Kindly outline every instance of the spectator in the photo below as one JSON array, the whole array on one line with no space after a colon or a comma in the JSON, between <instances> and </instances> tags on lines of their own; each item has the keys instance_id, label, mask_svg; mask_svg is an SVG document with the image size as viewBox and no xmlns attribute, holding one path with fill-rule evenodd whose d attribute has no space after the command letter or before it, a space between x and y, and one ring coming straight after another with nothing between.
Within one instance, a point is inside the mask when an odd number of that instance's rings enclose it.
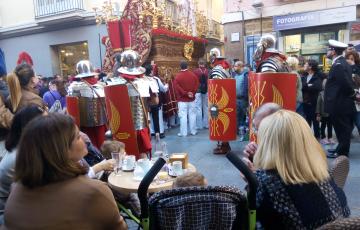
<instances>
[{"instance_id":1,"label":"spectator","mask_svg":"<svg viewBox=\"0 0 360 230\"><path fill-rule=\"evenodd\" d=\"M3 159L0 163L0 225L2 225L3 221L5 205L9 196L12 182L13 184L16 156L16 149L18 144L20 140L21 135L26 125L32 120L36 117L47 114L43 109L35 105L31 105L21 109L15 114L13 122L9 133L6 140L5 145L7 151Z\"/></svg>"},{"instance_id":2,"label":"spectator","mask_svg":"<svg viewBox=\"0 0 360 230\"><path fill-rule=\"evenodd\" d=\"M195 104L197 112L196 115L196 125L198 129L208 128L208 77L209 73L207 68L206 67L206 63L204 59L199 59L198 64L198 68L193 71L194 74L198 77L199 83L199 87L196 94L195 95Z\"/></svg>"},{"instance_id":3,"label":"spectator","mask_svg":"<svg viewBox=\"0 0 360 230\"><path fill-rule=\"evenodd\" d=\"M38 82L38 78L35 75L33 70L31 66L27 64L20 64L15 68L14 72L9 74L7 78L10 94L10 105L12 112L16 112L20 109L30 104L35 104L41 107L46 108L46 106L42 99L36 92L34 88Z\"/></svg>"},{"instance_id":4,"label":"spectator","mask_svg":"<svg viewBox=\"0 0 360 230\"><path fill-rule=\"evenodd\" d=\"M281 110L263 119L258 130L258 137L259 145L254 158L254 164L257 169L256 174L259 183L256 200L257 200L257 218L261 224L266 229L270 229L276 226L276 229L313 229L339 218L349 217L350 213L344 192L331 180L328 171L326 156L321 146L314 137L305 120L299 115L291 111Z\"/></svg>"},{"instance_id":5,"label":"spectator","mask_svg":"<svg viewBox=\"0 0 360 230\"><path fill-rule=\"evenodd\" d=\"M153 70L151 75L156 81L159 88L159 122L160 134L160 138L164 138L165 137L165 133L164 120L163 106L166 102L166 93L167 93L169 89L169 85L166 83L167 84L163 84L162 80L159 78L157 65L153 63L154 64L150 64L153 66ZM151 131L153 134L154 127L151 127Z\"/></svg>"},{"instance_id":6,"label":"spectator","mask_svg":"<svg viewBox=\"0 0 360 230\"><path fill-rule=\"evenodd\" d=\"M355 86L359 93L360 89L360 58L358 53L354 50L352 51L347 51L345 55L346 60L351 67L352 69L352 78L354 82ZM359 102L355 102L356 111L354 117L354 122L356 127L357 127L359 135L360 135L360 104Z\"/></svg>"},{"instance_id":7,"label":"spectator","mask_svg":"<svg viewBox=\"0 0 360 230\"><path fill-rule=\"evenodd\" d=\"M243 135L245 134L246 130L245 124L248 106L248 70L244 65L242 61L239 61L235 62L234 66L233 79L234 77L236 81L236 85L237 107L237 125L240 131L240 134Z\"/></svg>"},{"instance_id":8,"label":"spectator","mask_svg":"<svg viewBox=\"0 0 360 230\"><path fill-rule=\"evenodd\" d=\"M39 92L39 96L42 97L43 97L46 92L49 91L49 86L50 78L44 77L40 75L38 75L39 79L38 85L37 87Z\"/></svg>"},{"instance_id":9,"label":"spectator","mask_svg":"<svg viewBox=\"0 0 360 230\"><path fill-rule=\"evenodd\" d=\"M153 128L155 135L160 135L160 130L159 109L159 87L157 81L152 76L152 72L153 68L151 64L149 63L145 65L145 75L150 82L149 84L150 88L149 87L150 92L150 96L148 99L148 103L149 107L148 109L150 113L152 120L151 118Z\"/></svg>"},{"instance_id":10,"label":"spectator","mask_svg":"<svg viewBox=\"0 0 360 230\"><path fill-rule=\"evenodd\" d=\"M114 140L107 140L106 142L105 140L100 149L102 154L105 158L106 159L112 159L111 153L114 152L118 152L124 154L125 152L125 144L122 142L121 142Z\"/></svg>"},{"instance_id":11,"label":"spectator","mask_svg":"<svg viewBox=\"0 0 360 230\"><path fill-rule=\"evenodd\" d=\"M111 159L107 159L103 157L103 156L99 151L91 142L90 138L84 133L80 131L80 135L87 147L88 154L80 161L81 164L89 168L87 175L91 178L96 179L98 175L96 174L102 171L108 172L113 171L114 167L115 161ZM107 177L107 173L102 175L106 175L98 179L108 178Z\"/></svg>"},{"instance_id":12,"label":"spectator","mask_svg":"<svg viewBox=\"0 0 360 230\"><path fill-rule=\"evenodd\" d=\"M306 62L304 66L305 74L302 78L302 83L303 103L303 107L306 120L311 128L313 126L315 138L320 138L319 126L319 122L316 120L316 116L315 112L316 108L318 94L322 89L322 83L321 76L317 61L311 59Z\"/></svg>"},{"instance_id":13,"label":"spectator","mask_svg":"<svg viewBox=\"0 0 360 230\"><path fill-rule=\"evenodd\" d=\"M31 222L31 227L35 229L121 229L127 229L126 223L120 215L111 191L105 183L85 177L87 169L78 162L88 153L86 147L72 118L58 113L54 113L40 118L36 118L27 125L19 144L15 169L15 179L16 183L13 187L5 209L5 229L26 229Z\"/></svg>"},{"instance_id":14,"label":"spectator","mask_svg":"<svg viewBox=\"0 0 360 230\"><path fill-rule=\"evenodd\" d=\"M137 194L133 193L128 194L124 194L114 190L112 190L112 191L114 195L115 199L128 208L137 216L139 217L141 212L140 203L139 198L138 200ZM102 154L108 159L111 159L111 153L114 152L118 152L122 154L126 154L125 151L125 144L121 142L113 140L107 140L102 144L101 149Z\"/></svg>"},{"instance_id":15,"label":"spectator","mask_svg":"<svg viewBox=\"0 0 360 230\"><path fill-rule=\"evenodd\" d=\"M13 117L13 115L9 109L5 106L6 99L9 95L9 92L8 87L6 81L6 74L5 62L2 50L0 48L0 162L6 151L4 145L4 141L7 134L9 130Z\"/></svg>"},{"instance_id":16,"label":"spectator","mask_svg":"<svg viewBox=\"0 0 360 230\"><path fill-rule=\"evenodd\" d=\"M177 97L179 111L180 125L180 133L178 133L178 136L183 137L187 136L188 132L187 125L188 127L188 116L189 118L189 123L190 131L191 135L197 135L196 128L196 108L194 100L195 100L195 94L198 89L199 85L199 81L195 74L188 70L188 63L185 61L181 61L180 65L181 71L175 76L174 83L175 93Z\"/></svg>"},{"instance_id":17,"label":"spectator","mask_svg":"<svg viewBox=\"0 0 360 230\"><path fill-rule=\"evenodd\" d=\"M328 113L325 112L324 107L324 91L320 91L317 102L316 111L316 118L319 123L321 120L320 135L320 139L321 137L320 143L323 144L335 144L335 142L332 138L332 124ZM327 79L324 79L322 85L323 85L323 89L325 89L325 87ZM327 137L325 134L325 129L327 129Z\"/></svg>"},{"instance_id":18,"label":"spectator","mask_svg":"<svg viewBox=\"0 0 360 230\"><path fill-rule=\"evenodd\" d=\"M54 104L57 100L58 101L61 103L61 107L64 108L66 107L66 98L67 92L65 89L64 82L60 80L51 80L49 84L49 91L46 92L43 97L44 102L47 104L48 108L51 108Z\"/></svg>"},{"instance_id":19,"label":"spectator","mask_svg":"<svg viewBox=\"0 0 360 230\"><path fill-rule=\"evenodd\" d=\"M98 148L94 146L89 137L86 133L80 131L80 135L84 142L85 142L87 149L87 153L84 159L86 162L90 167L95 165L105 160L104 156L101 153Z\"/></svg>"},{"instance_id":20,"label":"spectator","mask_svg":"<svg viewBox=\"0 0 360 230\"><path fill-rule=\"evenodd\" d=\"M297 76L297 82L296 89L297 87L296 96L296 112L300 114L301 115L303 115L303 111L302 104L303 100L302 89L302 82L301 77L298 72L299 62L299 60L295 57L288 57L287 62L290 69L290 72L296 74Z\"/></svg>"},{"instance_id":21,"label":"spectator","mask_svg":"<svg viewBox=\"0 0 360 230\"><path fill-rule=\"evenodd\" d=\"M281 108L282 107L275 103L266 103L262 105L255 111L254 116L252 122L252 128L255 134L256 134L259 126L262 120L266 117L280 110ZM253 167L252 160L256 152L258 145L254 142L249 142L245 147L242 153L246 156L243 159L248 165L251 169L255 169Z\"/></svg>"},{"instance_id":22,"label":"spectator","mask_svg":"<svg viewBox=\"0 0 360 230\"><path fill-rule=\"evenodd\" d=\"M187 187L196 186L205 186L207 185L207 181L206 179L201 173L197 172L188 172L176 178L174 182L173 183L173 188Z\"/></svg>"}]
</instances>

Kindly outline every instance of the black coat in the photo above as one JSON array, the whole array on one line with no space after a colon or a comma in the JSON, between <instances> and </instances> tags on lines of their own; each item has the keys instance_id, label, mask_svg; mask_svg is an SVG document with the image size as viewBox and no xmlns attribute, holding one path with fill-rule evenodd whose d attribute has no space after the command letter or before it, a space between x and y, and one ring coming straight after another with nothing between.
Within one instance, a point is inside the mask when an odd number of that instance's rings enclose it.
<instances>
[{"instance_id":1,"label":"black coat","mask_svg":"<svg viewBox=\"0 0 360 230\"><path fill-rule=\"evenodd\" d=\"M331 115L342 114L342 115L351 114L355 112L355 108L354 99L355 97L354 84L352 80L352 70L349 64L347 63L345 58L341 56L335 61L330 70L325 88L324 97L324 106L325 112Z\"/></svg>"},{"instance_id":2,"label":"black coat","mask_svg":"<svg viewBox=\"0 0 360 230\"><path fill-rule=\"evenodd\" d=\"M321 73L319 72L315 73L314 74L310 80L308 84L307 81L307 75L306 75L301 78L302 80L302 89L303 99L303 103L310 104L316 106L317 100L319 93L322 89L322 82Z\"/></svg>"}]
</instances>

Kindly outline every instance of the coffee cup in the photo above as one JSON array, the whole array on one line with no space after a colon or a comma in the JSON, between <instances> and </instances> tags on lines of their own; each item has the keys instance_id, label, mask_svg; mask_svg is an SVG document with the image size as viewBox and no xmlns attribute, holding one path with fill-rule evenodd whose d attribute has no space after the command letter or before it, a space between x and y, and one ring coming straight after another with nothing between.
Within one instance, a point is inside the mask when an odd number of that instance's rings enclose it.
<instances>
[{"instance_id":1,"label":"coffee cup","mask_svg":"<svg viewBox=\"0 0 360 230\"><path fill-rule=\"evenodd\" d=\"M123 162L122 166L123 170L133 170L135 165L136 159L134 155L126 155Z\"/></svg>"},{"instance_id":2,"label":"coffee cup","mask_svg":"<svg viewBox=\"0 0 360 230\"><path fill-rule=\"evenodd\" d=\"M182 162L180 161L174 161L172 164L172 170L176 176L179 176L183 174Z\"/></svg>"},{"instance_id":3,"label":"coffee cup","mask_svg":"<svg viewBox=\"0 0 360 230\"><path fill-rule=\"evenodd\" d=\"M151 167L151 163L149 159L140 159L137 161L137 165L141 167L146 174L150 169Z\"/></svg>"},{"instance_id":4,"label":"coffee cup","mask_svg":"<svg viewBox=\"0 0 360 230\"><path fill-rule=\"evenodd\" d=\"M134 179L137 180L142 180L146 173L144 171L141 166L137 165L136 166L134 170Z\"/></svg>"}]
</instances>

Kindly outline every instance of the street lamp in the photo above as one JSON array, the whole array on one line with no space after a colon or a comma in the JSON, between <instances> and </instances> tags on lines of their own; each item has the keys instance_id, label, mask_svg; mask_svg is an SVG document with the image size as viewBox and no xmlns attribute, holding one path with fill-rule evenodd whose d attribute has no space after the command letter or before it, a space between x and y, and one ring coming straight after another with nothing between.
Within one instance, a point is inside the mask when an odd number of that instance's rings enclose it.
<instances>
[{"instance_id":1,"label":"street lamp","mask_svg":"<svg viewBox=\"0 0 360 230\"><path fill-rule=\"evenodd\" d=\"M254 0L254 4L253 2L252 7L253 7L258 11L260 11L260 36L262 36L262 9L264 5L262 1L260 0L261 1L257 0Z\"/></svg>"}]
</instances>

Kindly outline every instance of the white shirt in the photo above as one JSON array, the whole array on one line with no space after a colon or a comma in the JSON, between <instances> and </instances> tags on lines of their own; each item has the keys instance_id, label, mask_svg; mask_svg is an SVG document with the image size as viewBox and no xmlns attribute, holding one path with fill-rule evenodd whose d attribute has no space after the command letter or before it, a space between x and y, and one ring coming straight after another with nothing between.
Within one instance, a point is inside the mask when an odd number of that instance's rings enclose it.
<instances>
[{"instance_id":1,"label":"white shirt","mask_svg":"<svg viewBox=\"0 0 360 230\"><path fill-rule=\"evenodd\" d=\"M310 75L310 73L307 77L307 78L306 82L309 83L313 76L314 75Z\"/></svg>"},{"instance_id":2,"label":"white shirt","mask_svg":"<svg viewBox=\"0 0 360 230\"><path fill-rule=\"evenodd\" d=\"M336 57L332 60L332 64L334 64L337 59L343 56L341 55L340 55Z\"/></svg>"}]
</instances>

